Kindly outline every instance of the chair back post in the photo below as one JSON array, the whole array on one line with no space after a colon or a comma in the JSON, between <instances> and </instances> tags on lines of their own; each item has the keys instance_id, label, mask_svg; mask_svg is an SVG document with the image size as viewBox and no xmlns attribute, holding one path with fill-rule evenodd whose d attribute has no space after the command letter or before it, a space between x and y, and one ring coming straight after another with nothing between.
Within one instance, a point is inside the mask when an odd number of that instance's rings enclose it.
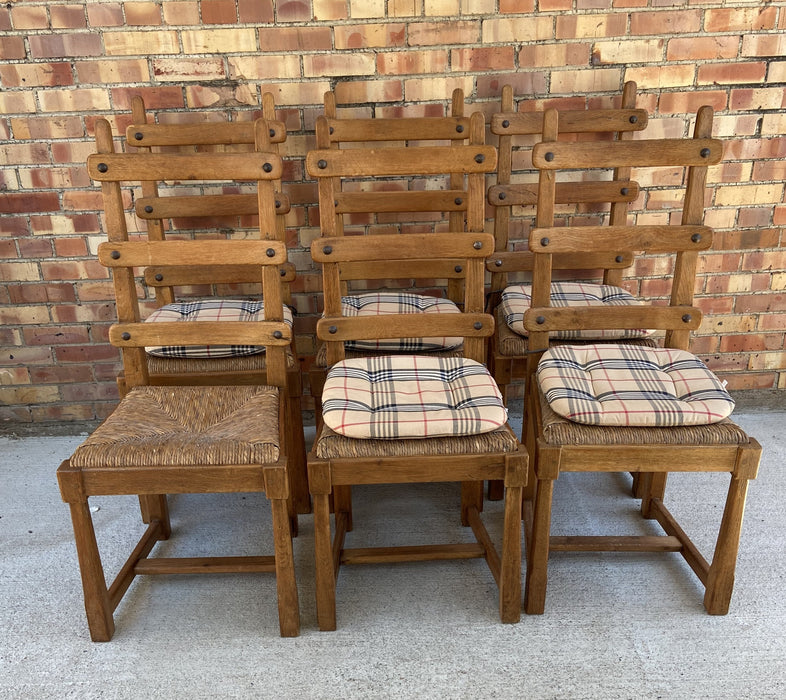
<instances>
[{"instance_id":1,"label":"chair back post","mask_svg":"<svg viewBox=\"0 0 786 700\"><path fill-rule=\"evenodd\" d=\"M128 233L122 197L121 181L112 177L100 179L107 230L108 242L128 242ZM116 268L112 272L118 322L134 323L140 321L140 310L137 296L133 268ZM124 373L129 387L148 383L149 379L144 348L124 347L121 351ZM102 118L96 121L95 128L97 154L115 154L114 144L111 127L108 121ZM104 172L108 172L106 165L99 162L95 165L99 176Z\"/></svg>"},{"instance_id":2,"label":"chair back post","mask_svg":"<svg viewBox=\"0 0 786 700\"><path fill-rule=\"evenodd\" d=\"M613 201L610 206L609 225L625 225L630 203L626 201ZM623 87L621 105L622 109L635 109L636 105L637 84L633 81L627 81ZM621 286L624 270L620 267L604 269L603 284L615 286ZM631 167L618 167L613 170L613 180L620 182L630 182ZM616 138L620 141L633 139L633 130L617 131Z\"/></svg>"},{"instance_id":3,"label":"chair back post","mask_svg":"<svg viewBox=\"0 0 786 700\"><path fill-rule=\"evenodd\" d=\"M512 143L513 135L508 131L503 130L498 137L498 163L496 184L502 186L511 184L512 168ZM494 223L495 251L506 251L508 244L508 234L510 222L510 206L494 206ZM500 113L511 113L515 110L512 85L507 84L502 87L500 107ZM503 290L507 283L507 274L503 272L492 272L490 282L490 290L492 294Z\"/></svg>"},{"instance_id":4,"label":"chair back post","mask_svg":"<svg viewBox=\"0 0 786 700\"><path fill-rule=\"evenodd\" d=\"M699 251L681 250L676 255L671 294L670 306L690 306L693 302ZM692 165L688 167L681 223L685 225L702 225L704 216L704 202L708 165ZM698 111L693 135L694 139L711 138L714 113L711 106L703 106ZM666 346L687 350L690 343L690 330L669 329L666 334L665 342Z\"/></svg>"}]
</instances>

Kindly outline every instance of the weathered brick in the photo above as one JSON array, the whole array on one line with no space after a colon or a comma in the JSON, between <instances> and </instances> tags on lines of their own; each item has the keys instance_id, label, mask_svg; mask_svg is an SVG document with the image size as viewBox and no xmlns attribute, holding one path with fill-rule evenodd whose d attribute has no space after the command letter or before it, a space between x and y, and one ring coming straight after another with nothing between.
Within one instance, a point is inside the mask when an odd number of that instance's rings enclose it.
<instances>
[{"instance_id":1,"label":"weathered brick","mask_svg":"<svg viewBox=\"0 0 786 700\"><path fill-rule=\"evenodd\" d=\"M668 41L667 60L707 60L730 59L736 58L739 50L740 38L736 36L715 36L709 37L672 38Z\"/></svg>"},{"instance_id":2,"label":"weathered brick","mask_svg":"<svg viewBox=\"0 0 786 700\"><path fill-rule=\"evenodd\" d=\"M83 4L74 4L72 5L50 5L50 16L52 29L72 29L85 28L87 24L85 8Z\"/></svg>"},{"instance_id":3,"label":"weathered brick","mask_svg":"<svg viewBox=\"0 0 786 700\"><path fill-rule=\"evenodd\" d=\"M225 77L224 64L221 58L217 57L212 59L201 58L197 59L182 59L168 58L156 59L152 60L153 74L157 80L167 82L190 82L200 80L218 80Z\"/></svg>"},{"instance_id":4,"label":"weathered brick","mask_svg":"<svg viewBox=\"0 0 786 700\"><path fill-rule=\"evenodd\" d=\"M458 44L475 43L480 40L480 22L468 20L459 20L448 23L440 22L421 22L410 24L408 28L408 42L410 46L431 46L445 44ZM484 28L483 43L491 43L492 40L487 39ZM492 41L503 41L503 39L495 39ZM509 23L513 20L505 20Z\"/></svg>"},{"instance_id":5,"label":"weathered brick","mask_svg":"<svg viewBox=\"0 0 786 700\"><path fill-rule=\"evenodd\" d=\"M30 382L36 384L64 384L76 382L91 382L94 378L92 366L88 365L70 365L66 366L35 367L30 370Z\"/></svg>"},{"instance_id":6,"label":"weathered brick","mask_svg":"<svg viewBox=\"0 0 786 700\"><path fill-rule=\"evenodd\" d=\"M110 61L99 60L81 61L75 63L79 84L95 84L104 85L121 82L126 83L147 83L151 79L147 59L119 59Z\"/></svg>"},{"instance_id":7,"label":"weathered brick","mask_svg":"<svg viewBox=\"0 0 786 700\"><path fill-rule=\"evenodd\" d=\"M624 36L627 32L627 16L624 12L604 15L595 14L589 15L582 15L570 14L558 16L556 22L556 39L560 40L569 39L579 39L600 38L618 36ZM660 32L649 32L654 34Z\"/></svg>"},{"instance_id":8,"label":"weathered brick","mask_svg":"<svg viewBox=\"0 0 786 700\"><path fill-rule=\"evenodd\" d=\"M511 84L515 95L543 95L547 89L548 74L544 72L528 71L511 74L481 75L477 77L477 93L480 98L492 97L499 98L503 85Z\"/></svg>"},{"instance_id":9,"label":"weathered brick","mask_svg":"<svg viewBox=\"0 0 786 700\"><path fill-rule=\"evenodd\" d=\"M0 114L10 115L13 114L23 114L28 115L36 112L35 95L31 92L25 92L19 91L13 92L5 91L0 93ZM9 163L13 161L5 161Z\"/></svg>"},{"instance_id":10,"label":"weathered brick","mask_svg":"<svg viewBox=\"0 0 786 700\"><path fill-rule=\"evenodd\" d=\"M354 19L369 19L385 15L385 0L349 0L350 17Z\"/></svg>"},{"instance_id":11,"label":"weathered brick","mask_svg":"<svg viewBox=\"0 0 786 700\"><path fill-rule=\"evenodd\" d=\"M70 85L74 83L70 63L64 62L55 62L51 63L11 64L0 67L0 80L4 87L63 86Z\"/></svg>"},{"instance_id":12,"label":"weathered brick","mask_svg":"<svg viewBox=\"0 0 786 700\"><path fill-rule=\"evenodd\" d=\"M382 75L424 74L446 72L449 64L448 52L444 50L422 50L424 51L388 52L377 54L377 72Z\"/></svg>"},{"instance_id":13,"label":"weathered brick","mask_svg":"<svg viewBox=\"0 0 786 700\"><path fill-rule=\"evenodd\" d=\"M127 26L158 26L162 24L161 16L160 5L152 2L127 2L123 3L126 21Z\"/></svg>"},{"instance_id":14,"label":"weathered brick","mask_svg":"<svg viewBox=\"0 0 786 700\"><path fill-rule=\"evenodd\" d=\"M723 64L705 64L698 67L697 84L724 84L747 83L759 83L764 81L767 69L767 64L763 62L738 62Z\"/></svg>"},{"instance_id":15,"label":"weathered brick","mask_svg":"<svg viewBox=\"0 0 786 700\"><path fill-rule=\"evenodd\" d=\"M95 110L107 110L111 107L107 90L96 88L72 88L74 89L59 90L47 89L39 91L39 100L43 110L47 112L81 112Z\"/></svg>"},{"instance_id":16,"label":"weathered brick","mask_svg":"<svg viewBox=\"0 0 786 700\"><path fill-rule=\"evenodd\" d=\"M717 206L747 206L768 203L777 203L782 201L784 190L783 183L769 185L765 184L726 186L716 188L715 202Z\"/></svg>"},{"instance_id":17,"label":"weathered brick","mask_svg":"<svg viewBox=\"0 0 786 700\"><path fill-rule=\"evenodd\" d=\"M589 71L556 71L552 73L551 86L551 91L555 94L565 93L570 94L575 94L591 92L606 92L618 88L620 81L620 69L596 69Z\"/></svg>"},{"instance_id":18,"label":"weathered brick","mask_svg":"<svg viewBox=\"0 0 786 700\"><path fill-rule=\"evenodd\" d=\"M373 53L366 53L353 52L346 54L317 54L303 56L303 71L305 77L342 76L355 75L374 75L376 67L376 60Z\"/></svg>"},{"instance_id":19,"label":"weathered brick","mask_svg":"<svg viewBox=\"0 0 786 700\"><path fill-rule=\"evenodd\" d=\"M17 30L34 29L47 29L49 25L46 6L32 6L18 5L10 8L11 19L13 27Z\"/></svg>"},{"instance_id":20,"label":"weathered brick","mask_svg":"<svg viewBox=\"0 0 786 700\"><path fill-rule=\"evenodd\" d=\"M108 277L107 270L97 260L75 261L68 261L62 260L54 262L42 261L41 266L42 276L44 280L74 280L85 279L96 280Z\"/></svg>"},{"instance_id":21,"label":"weathered brick","mask_svg":"<svg viewBox=\"0 0 786 700\"><path fill-rule=\"evenodd\" d=\"M655 66L632 66L625 71L625 79L635 81L640 89L658 89L679 87L693 84L696 68L694 64L671 64Z\"/></svg>"},{"instance_id":22,"label":"weathered brick","mask_svg":"<svg viewBox=\"0 0 786 700\"><path fill-rule=\"evenodd\" d=\"M335 50L366 48L392 48L405 46L406 40L406 25L398 23L375 24L347 25L339 25L334 28L335 40Z\"/></svg>"},{"instance_id":23,"label":"weathered brick","mask_svg":"<svg viewBox=\"0 0 786 700\"><path fill-rule=\"evenodd\" d=\"M153 54L176 54L180 52L178 33L174 31L131 31L125 30L117 32L104 32L103 37L107 57L108 56L135 55L146 56Z\"/></svg>"},{"instance_id":24,"label":"weathered brick","mask_svg":"<svg viewBox=\"0 0 786 700\"><path fill-rule=\"evenodd\" d=\"M401 82L397 80L376 80L372 81L343 81L336 84L335 90L336 98L339 103L357 104L362 103L375 103L400 101L403 97L403 87Z\"/></svg>"},{"instance_id":25,"label":"weathered brick","mask_svg":"<svg viewBox=\"0 0 786 700\"><path fill-rule=\"evenodd\" d=\"M100 56L103 52L101 37L97 34L82 32L41 35L32 35L28 37L32 58L69 58L85 56Z\"/></svg>"},{"instance_id":26,"label":"weathered brick","mask_svg":"<svg viewBox=\"0 0 786 700\"><path fill-rule=\"evenodd\" d=\"M10 122L15 138L20 140L43 139L56 139L84 137L85 133L81 118L77 116L56 116L21 118L12 118ZM35 187L46 187L48 172L37 168L35 172L43 176L32 185ZM60 186L72 186L68 180L60 180ZM78 174L69 171L69 176ZM20 177L24 176L24 171L20 173Z\"/></svg>"},{"instance_id":27,"label":"weathered brick","mask_svg":"<svg viewBox=\"0 0 786 700\"><path fill-rule=\"evenodd\" d=\"M573 66L589 65L591 50L591 45L586 43L563 43L556 44L539 44L522 46L519 53L519 64L523 67Z\"/></svg>"},{"instance_id":28,"label":"weathered brick","mask_svg":"<svg viewBox=\"0 0 786 700\"><path fill-rule=\"evenodd\" d=\"M26 56L26 52L24 42L24 37L18 36L4 36L2 42L0 42L0 59L5 60L24 59Z\"/></svg>"},{"instance_id":29,"label":"weathered brick","mask_svg":"<svg viewBox=\"0 0 786 700\"><path fill-rule=\"evenodd\" d=\"M720 8L710 8L706 10L705 19L705 32L727 32L731 31L746 32L751 32L771 29L775 28L777 13L777 8L773 6L764 7L752 6L748 7Z\"/></svg>"},{"instance_id":30,"label":"weathered brick","mask_svg":"<svg viewBox=\"0 0 786 700\"><path fill-rule=\"evenodd\" d=\"M104 3L87 3L87 7L88 21L91 27L113 27L122 26L124 23L123 9L120 3L108 2Z\"/></svg>"},{"instance_id":31,"label":"weathered brick","mask_svg":"<svg viewBox=\"0 0 786 700\"><path fill-rule=\"evenodd\" d=\"M624 65L632 63L649 63L662 61L665 47L665 39L657 39L640 40L602 41L596 42L593 49L592 60L594 64L599 65L614 63L620 63Z\"/></svg>"},{"instance_id":32,"label":"weathered brick","mask_svg":"<svg viewBox=\"0 0 786 700\"><path fill-rule=\"evenodd\" d=\"M659 101L659 109L661 113L686 113L695 114L700 107L706 105L712 106L715 110L722 110L726 108L726 103L727 97L726 92L705 90L707 91L693 91L686 93L682 92L666 93L661 95Z\"/></svg>"},{"instance_id":33,"label":"weathered brick","mask_svg":"<svg viewBox=\"0 0 786 700\"><path fill-rule=\"evenodd\" d=\"M525 19L509 18L487 19L482 23L482 43L487 44L494 43L527 42L550 39L554 39L553 19L548 16L538 16ZM471 36L468 30L467 37ZM474 40L468 37L468 41Z\"/></svg>"},{"instance_id":34,"label":"weathered brick","mask_svg":"<svg viewBox=\"0 0 786 700\"><path fill-rule=\"evenodd\" d=\"M388 5L388 17L397 17L420 16L424 9L423 0L389 0Z\"/></svg>"},{"instance_id":35,"label":"weathered brick","mask_svg":"<svg viewBox=\"0 0 786 700\"><path fill-rule=\"evenodd\" d=\"M280 0L276 4L276 19L280 22L287 22L308 21L311 17L311 12L310 3L302 0Z\"/></svg>"},{"instance_id":36,"label":"weathered brick","mask_svg":"<svg viewBox=\"0 0 786 700\"><path fill-rule=\"evenodd\" d=\"M259 35L260 46L262 51L279 53L309 51L323 51L332 49L332 37L330 27L278 27L274 28L259 28Z\"/></svg>"},{"instance_id":37,"label":"weathered brick","mask_svg":"<svg viewBox=\"0 0 786 700\"><path fill-rule=\"evenodd\" d=\"M203 24L235 24L238 20L235 0L201 0L201 14Z\"/></svg>"},{"instance_id":38,"label":"weathered brick","mask_svg":"<svg viewBox=\"0 0 786 700\"><path fill-rule=\"evenodd\" d=\"M3 280L14 282L33 281L40 280L40 274L37 263L32 262L10 262L0 263L0 276Z\"/></svg>"},{"instance_id":39,"label":"weathered brick","mask_svg":"<svg viewBox=\"0 0 786 700\"><path fill-rule=\"evenodd\" d=\"M37 283L35 284L21 284L9 285L10 301L15 304L49 303L54 302L72 302L76 299L73 285L65 283L49 283L47 284Z\"/></svg>"},{"instance_id":40,"label":"weathered brick","mask_svg":"<svg viewBox=\"0 0 786 700\"><path fill-rule=\"evenodd\" d=\"M41 328L24 328L23 333L24 341L27 346L50 346L70 344L83 344L91 342L88 331L87 326L51 327Z\"/></svg>"},{"instance_id":41,"label":"weathered brick","mask_svg":"<svg viewBox=\"0 0 786 700\"><path fill-rule=\"evenodd\" d=\"M238 0L238 14L240 22L247 23L273 23L275 19L274 4L274 0Z\"/></svg>"},{"instance_id":42,"label":"weathered brick","mask_svg":"<svg viewBox=\"0 0 786 700\"><path fill-rule=\"evenodd\" d=\"M729 108L733 110L767 110L782 109L786 104L786 96L782 88L776 88L772 88L732 89L731 92Z\"/></svg>"},{"instance_id":43,"label":"weathered brick","mask_svg":"<svg viewBox=\"0 0 786 700\"><path fill-rule=\"evenodd\" d=\"M701 29L702 10L685 10L679 11L672 9L661 11L633 12L630 16L631 35L673 35L688 34L697 32Z\"/></svg>"},{"instance_id":44,"label":"weathered brick","mask_svg":"<svg viewBox=\"0 0 786 700\"><path fill-rule=\"evenodd\" d=\"M449 16L458 16L460 13L461 0L424 0L424 13L426 17Z\"/></svg>"},{"instance_id":45,"label":"weathered brick","mask_svg":"<svg viewBox=\"0 0 786 700\"><path fill-rule=\"evenodd\" d=\"M454 89L461 88L465 94L470 94L473 86L471 77L451 77L447 78L417 78L404 80L404 95L407 100L416 102L423 101L444 100L448 99Z\"/></svg>"},{"instance_id":46,"label":"weathered brick","mask_svg":"<svg viewBox=\"0 0 786 700\"><path fill-rule=\"evenodd\" d=\"M0 213L15 213L49 211L55 211L59 210L59 198L57 193L53 192L38 192L34 193L5 194L0 197Z\"/></svg>"}]
</instances>

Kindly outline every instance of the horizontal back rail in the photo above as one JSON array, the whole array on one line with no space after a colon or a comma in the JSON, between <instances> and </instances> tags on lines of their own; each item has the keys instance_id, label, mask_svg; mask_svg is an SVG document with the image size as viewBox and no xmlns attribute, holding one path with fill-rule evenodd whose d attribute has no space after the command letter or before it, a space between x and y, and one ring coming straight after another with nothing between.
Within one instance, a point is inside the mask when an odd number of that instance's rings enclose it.
<instances>
[{"instance_id":1,"label":"horizontal back rail","mask_svg":"<svg viewBox=\"0 0 786 700\"><path fill-rule=\"evenodd\" d=\"M87 158L88 171L91 178L99 182L150 181L171 180L175 181L196 180L214 181L219 180L247 181L280 179L282 172L282 161L278 154L267 152L238 153L194 154L92 154Z\"/></svg>"}]
</instances>

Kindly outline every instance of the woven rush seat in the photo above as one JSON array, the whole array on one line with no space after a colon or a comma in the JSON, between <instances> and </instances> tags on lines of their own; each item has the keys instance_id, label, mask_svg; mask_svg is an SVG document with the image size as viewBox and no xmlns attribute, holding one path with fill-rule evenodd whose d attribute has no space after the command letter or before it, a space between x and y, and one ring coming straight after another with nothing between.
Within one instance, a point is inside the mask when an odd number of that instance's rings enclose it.
<instances>
[{"instance_id":1,"label":"woven rush seat","mask_svg":"<svg viewBox=\"0 0 786 700\"><path fill-rule=\"evenodd\" d=\"M150 322L188 322L211 321L264 321L264 300L212 299L168 303L153 311L145 321ZM179 358L205 358L210 359L251 356L264 353L264 346L246 345L213 345L209 346L157 346L147 347L146 351L153 356ZM293 324L292 311L284 306L284 320L291 328Z\"/></svg>"},{"instance_id":2,"label":"woven rush seat","mask_svg":"<svg viewBox=\"0 0 786 700\"><path fill-rule=\"evenodd\" d=\"M485 366L473 360L462 358L437 358L425 356L384 356L341 361L330 369L323 391L323 419L326 426L346 437L361 439L384 439L450 437L460 435L475 435L495 430L506 422L507 413L497 386Z\"/></svg>"},{"instance_id":3,"label":"woven rush seat","mask_svg":"<svg viewBox=\"0 0 786 700\"><path fill-rule=\"evenodd\" d=\"M148 361L148 367L151 374L198 373L215 372L219 373L224 372L263 371L267 369L266 356L263 352L257 354L235 357L202 358L198 357L163 357L150 355ZM296 367L296 360L291 348L285 348L286 366L290 369Z\"/></svg>"},{"instance_id":4,"label":"woven rush seat","mask_svg":"<svg viewBox=\"0 0 786 700\"><path fill-rule=\"evenodd\" d=\"M280 451L278 432L278 388L265 386L167 387L141 386L133 389L123 398L116 409L74 453L70 464L84 469L114 467L215 465L230 464L273 464L279 459Z\"/></svg>"},{"instance_id":5,"label":"woven rush seat","mask_svg":"<svg viewBox=\"0 0 786 700\"><path fill-rule=\"evenodd\" d=\"M648 348L616 344L583 346L567 345L553 347L542 356L537 372L539 385L549 404L556 413L572 421L591 425L668 427L712 424L728 417L733 410L734 401L714 374L695 356L685 351L669 348Z\"/></svg>"},{"instance_id":6,"label":"woven rush seat","mask_svg":"<svg viewBox=\"0 0 786 700\"><path fill-rule=\"evenodd\" d=\"M638 300L625 290L617 286L579 282L558 282L551 283L550 303L552 307L626 306L641 304ZM525 313L531 306L532 285L511 285L504 290L501 297L500 307L506 326L518 335L527 336L527 331L523 323ZM643 338L651 334L648 329L582 329L580 330L560 330L552 336L557 339L582 339L586 340Z\"/></svg>"}]
</instances>

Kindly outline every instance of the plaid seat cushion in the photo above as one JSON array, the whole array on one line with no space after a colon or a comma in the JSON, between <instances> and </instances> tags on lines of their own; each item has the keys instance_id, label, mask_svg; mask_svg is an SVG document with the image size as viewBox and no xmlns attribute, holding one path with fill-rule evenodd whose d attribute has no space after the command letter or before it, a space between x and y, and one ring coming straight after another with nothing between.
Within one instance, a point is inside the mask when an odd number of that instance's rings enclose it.
<instances>
[{"instance_id":1,"label":"plaid seat cushion","mask_svg":"<svg viewBox=\"0 0 786 700\"><path fill-rule=\"evenodd\" d=\"M389 314L430 314L461 313L455 303L450 300L410 293L384 292L372 292L342 298L342 314L351 317L374 316ZM344 349L356 351L394 353L403 352L407 353L437 351L460 347L463 341L462 337L433 337L429 338L407 338L347 341Z\"/></svg>"},{"instance_id":2,"label":"plaid seat cushion","mask_svg":"<svg viewBox=\"0 0 786 700\"><path fill-rule=\"evenodd\" d=\"M168 304L152 312L146 322L164 321L168 322L179 321L264 321L264 302L260 300L210 299ZM248 356L265 352L264 346L246 345L205 345L203 346L153 346L145 348L148 353L155 356L174 358L219 358ZM284 321L292 326L292 314L290 309L284 306Z\"/></svg>"},{"instance_id":3,"label":"plaid seat cushion","mask_svg":"<svg viewBox=\"0 0 786 700\"><path fill-rule=\"evenodd\" d=\"M572 421L590 425L663 427L668 426L704 425L718 422L729 416L735 403L717 377L693 354L680 350L616 344L582 346L566 345L552 347L542 357L536 373L539 385L551 409L559 415Z\"/></svg>"},{"instance_id":4,"label":"plaid seat cushion","mask_svg":"<svg viewBox=\"0 0 786 700\"><path fill-rule=\"evenodd\" d=\"M345 360L330 368L323 392L323 419L326 426L342 436L361 439L425 438L480 434L495 430L507 421L507 413L496 383L483 364L463 358L416 356L381 356Z\"/></svg>"},{"instance_id":5,"label":"plaid seat cushion","mask_svg":"<svg viewBox=\"0 0 786 700\"><path fill-rule=\"evenodd\" d=\"M584 306L613 306L639 304L640 302L624 289L615 286L576 282L553 282L551 288L551 305L555 307ZM524 314L531 306L532 285L513 285L506 288L502 295L500 306L507 325L520 336L528 335L523 323ZM626 330L600 329L598 330L581 330L559 331L553 334L553 338L566 340L575 339L589 340L594 339L622 339L641 338L652 334L648 329L632 329Z\"/></svg>"}]
</instances>

